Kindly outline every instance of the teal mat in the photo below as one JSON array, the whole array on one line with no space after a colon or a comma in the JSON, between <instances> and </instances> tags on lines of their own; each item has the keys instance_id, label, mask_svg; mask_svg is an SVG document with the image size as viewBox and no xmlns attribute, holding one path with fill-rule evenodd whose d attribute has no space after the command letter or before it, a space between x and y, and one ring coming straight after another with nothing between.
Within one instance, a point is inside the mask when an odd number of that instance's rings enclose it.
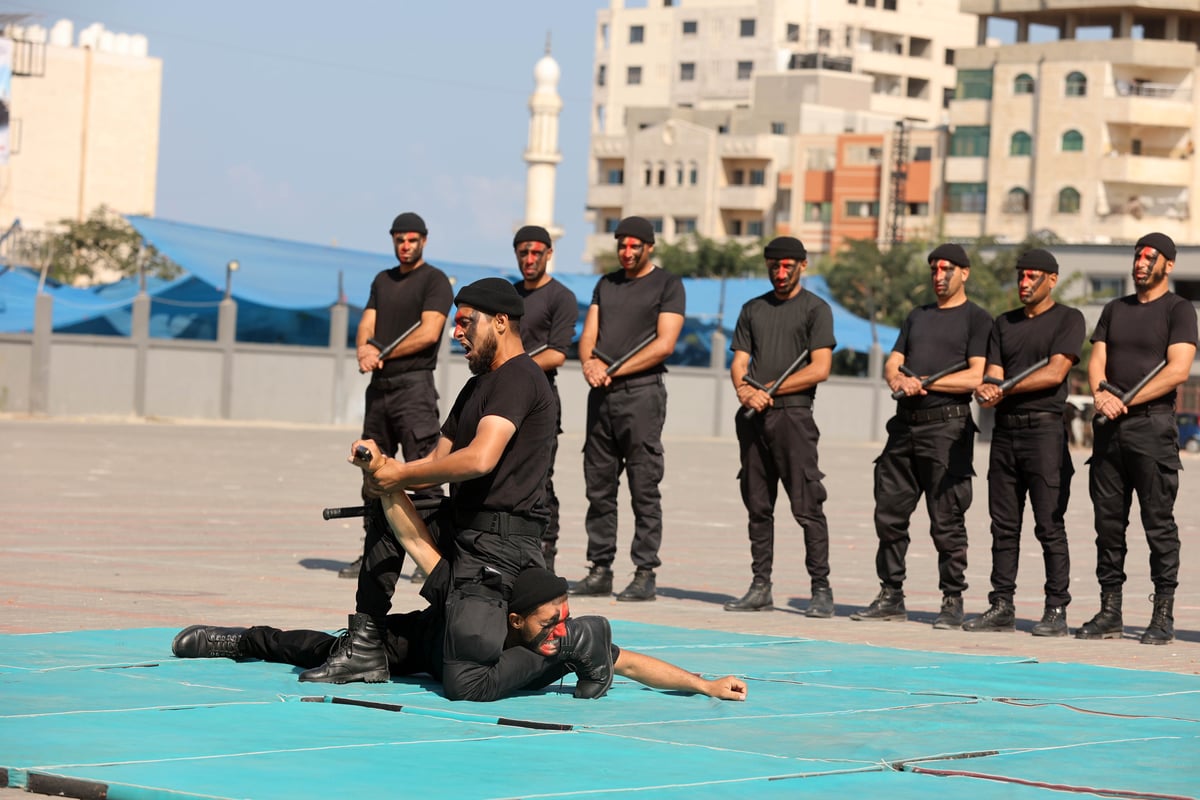
<instances>
[{"instance_id":1,"label":"teal mat","mask_svg":"<svg viewBox=\"0 0 1200 800\"><path fill-rule=\"evenodd\" d=\"M667 798L885 796L899 800L930 797L1045 798L1087 792L1113 797L1200 797L1200 677L1030 661L1005 657L976 657L616 622L613 627L617 643L708 675L739 674L749 682L749 700L740 704L658 691L618 678L608 696L598 701L574 701L571 682L489 704L450 703L428 679L339 686L299 684L292 666L218 659L180 660L169 655L173 628L0 636L0 761L10 785L39 791L130 800L189 797L322 798L392 794L447 798L578 797L594 794ZM331 702L332 697L386 704L392 711ZM561 727L555 731L502 723L501 719Z\"/></svg>"}]
</instances>

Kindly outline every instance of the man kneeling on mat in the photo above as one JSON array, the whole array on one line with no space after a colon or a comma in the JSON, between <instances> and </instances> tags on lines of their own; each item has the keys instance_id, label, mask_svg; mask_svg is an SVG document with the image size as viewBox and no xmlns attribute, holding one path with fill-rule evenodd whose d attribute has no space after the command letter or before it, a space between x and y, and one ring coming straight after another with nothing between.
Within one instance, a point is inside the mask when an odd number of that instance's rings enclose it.
<instances>
[{"instance_id":1,"label":"man kneeling on mat","mask_svg":"<svg viewBox=\"0 0 1200 800\"><path fill-rule=\"evenodd\" d=\"M557 658L569 612L566 581L539 567L523 569L516 579L508 606L506 648L525 647L550 658L546 670L523 689L541 689L561 679L573 668ZM271 627L231 628L195 625L182 629L171 646L175 656L183 658L225 657L236 659L257 659L309 668L323 664L339 642L339 638L324 632L305 630L286 631ZM431 603L424 610L386 616L383 642L388 673L400 676L428 674L440 681L444 627L444 600L450 589L451 571L444 558L433 568L420 593ZM745 700L747 689L745 682L732 676L708 680L659 659L612 645L614 673L656 689L697 693L724 700ZM594 686L575 691L577 697L599 697L605 692Z\"/></svg>"}]
</instances>

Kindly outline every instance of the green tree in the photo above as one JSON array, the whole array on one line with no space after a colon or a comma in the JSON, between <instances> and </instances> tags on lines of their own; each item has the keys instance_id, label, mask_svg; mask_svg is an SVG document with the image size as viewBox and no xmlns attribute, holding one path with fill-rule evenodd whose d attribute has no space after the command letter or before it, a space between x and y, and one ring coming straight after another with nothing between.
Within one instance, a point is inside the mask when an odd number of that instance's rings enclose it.
<instances>
[{"instance_id":1,"label":"green tree","mask_svg":"<svg viewBox=\"0 0 1200 800\"><path fill-rule=\"evenodd\" d=\"M144 269L145 274L168 279L176 277L183 271L180 267L144 240L142 236L118 214L101 205L83 221L64 219L59 222L61 230L48 232L39 236L25 238L19 249L19 257L31 265L46 270L48 278L65 284L92 283L106 271L123 277L134 276Z\"/></svg>"},{"instance_id":2,"label":"green tree","mask_svg":"<svg viewBox=\"0 0 1200 800\"><path fill-rule=\"evenodd\" d=\"M656 243L652 260L668 271L686 277L733 277L759 275L765 274L761 242L745 243L733 240L720 243L710 238L696 234L690 234L673 243L661 242ZM607 272L617 269L618 263L615 250L596 255L594 265L597 272Z\"/></svg>"}]
</instances>

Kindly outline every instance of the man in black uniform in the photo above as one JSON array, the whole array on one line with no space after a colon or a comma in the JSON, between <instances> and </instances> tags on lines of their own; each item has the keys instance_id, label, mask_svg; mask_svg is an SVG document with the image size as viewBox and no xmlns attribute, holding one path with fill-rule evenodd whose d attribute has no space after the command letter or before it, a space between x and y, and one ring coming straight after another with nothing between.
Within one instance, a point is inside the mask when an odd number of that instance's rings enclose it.
<instances>
[{"instance_id":1,"label":"man in black uniform","mask_svg":"<svg viewBox=\"0 0 1200 800\"><path fill-rule=\"evenodd\" d=\"M875 524L879 543L875 563L882 590L869 607L851 615L854 620L907 620L903 589L910 517L923 493L930 519L930 533L938 552L939 586L944 596L934 629L961 629L968 540L964 516L972 501L973 445L977 429L971 416L970 395L982 380L992 319L987 312L967 299L965 287L971 264L963 247L948 242L937 247L928 256L936 303L915 308L907 317L885 365L885 378L893 393L901 392L896 415L887 423L888 439L874 466ZM927 378L961 363L965 366L926 384ZM919 377L907 376L900 368L905 367Z\"/></svg>"},{"instance_id":2,"label":"man in black uniform","mask_svg":"<svg viewBox=\"0 0 1200 800\"><path fill-rule=\"evenodd\" d=\"M1166 644L1174 640L1173 606L1180 562L1180 539L1173 512L1179 479L1178 435L1174 411L1177 387L1186 381L1196 353L1198 319L1191 303L1168 290L1168 278L1175 264L1176 244L1163 233L1150 233L1136 242L1132 274L1136 294L1113 300L1104 307L1092 337L1093 346L1088 373L1097 416L1093 422L1093 454L1089 461L1089 491L1094 506L1097 554L1096 572L1101 592L1101 610L1075 633L1079 639L1118 638L1123 634L1122 602L1127 529L1132 496L1136 492L1149 551L1151 578L1154 586L1152 618L1141 638L1142 644ZM1101 386L1102 381L1124 393L1130 391L1163 361L1164 367L1126 403L1121 396Z\"/></svg>"},{"instance_id":3,"label":"man in black uniform","mask_svg":"<svg viewBox=\"0 0 1200 800\"><path fill-rule=\"evenodd\" d=\"M557 368L563 365L574 334L578 313L577 299L568 288L547 273L547 266L553 252L552 241L548 232L540 226L525 226L516 232L513 242L518 266L523 278L514 283L525 304L525 313L521 321L521 337L526 349L549 379L557 411L556 433L561 434L561 403L556 384ZM542 548L547 568L553 571L559 533L559 502L553 486L553 473L558 445L557 434L552 443L546 486L546 501L550 516L542 540Z\"/></svg>"},{"instance_id":4,"label":"man in black uniform","mask_svg":"<svg viewBox=\"0 0 1200 800\"><path fill-rule=\"evenodd\" d=\"M807 253L800 240L787 236L774 239L764 249L767 271L774 290L747 302L740 312L732 343L731 377L741 408L734 417L741 463L739 478L742 499L747 511L753 579L746 596L725 604L726 611L760 611L774 608L771 583L774 549L774 512L780 480L789 499L793 516L804 530L807 569L813 593L805 616L823 618L833 617L834 603L829 581L829 535L822 504L827 497L818 463L819 432L811 412L817 384L829 378L835 341L831 307L820 298L803 290L800 279L807 266ZM745 381L747 377L770 389L804 350L808 352L807 363L787 377L771 395Z\"/></svg>"},{"instance_id":5,"label":"man in black uniform","mask_svg":"<svg viewBox=\"0 0 1200 800\"><path fill-rule=\"evenodd\" d=\"M558 656L570 622L566 582L544 569L533 567L523 570L514 583L508 607L505 648L526 647L548 657L546 671L521 689L534 690L550 685L572 670L565 661L551 657ZM234 628L194 625L181 630L172 643L172 651L179 658L208 658L257 659L309 668L322 664L339 644L339 637L313 630L285 630L264 626ZM429 578L420 591L431 604L423 610L387 616L383 632L388 671L393 676L427 675L442 680L442 647L445 623L444 605L452 585L450 562L441 561L429 571ZM745 700L747 688L745 682L733 676L706 679L659 659L612 645L614 672L651 687L670 691L693 692L724 700Z\"/></svg>"},{"instance_id":6,"label":"man in black uniform","mask_svg":"<svg viewBox=\"0 0 1200 800\"><path fill-rule=\"evenodd\" d=\"M653 225L644 218L633 216L620 220L615 232L620 268L597 281L580 339L579 354L585 379L589 385L584 462L585 487L589 503L585 525L588 536L587 558L591 563L589 574L570 589L573 595L602 595L611 593L617 538L617 500L620 472L625 470L636 524L630 553L636 570L633 580L616 598L621 601L648 601L656 598L656 578L662 534L661 496L659 486L665 471L661 435L665 419L667 394L663 379L666 359L672 354L684 321L685 293L681 278L651 264L655 238ZM652 334L656 337L612 372L606 359L621 360Z\"/></svg>"},{"instance_id":7,"label":"man in black uniform","mask_svg":"<svg viewBox=\"0 0 1200 800\"><path fill-rule=\"evenodd\" d=\"M397 216L389 230L398 265L375 276L356 334L359 372L372 374L366 393L362 438L375 441L385 454L394 457L399 450L407 462L426 456L437 443L439 420L433 374L436 365L438 347L452 301L452 290L446 275L422 259L428 233L424 220L416 214L408 211ZM378 616L386 614L402 562L388 563L381 552L373 560L393 576L362 576L363 554L339 573L340 577L359 579L358 611ZM377 546L390 547L384 540L389 536L379 512L378 501L367 501L368 512L364 518L364 556ZM414 326L418 324L383 361L379 357L382 350ZM430 496L440 496L441 488L434 486L425 493Z\"/></svg>"},{"instance_id":8,"label":"man in black uniform","mask_svg":"<svg viewBox=\"0 0 1200 800\"><path fill-rule=\"evenodd\" d=\"M364 488L369 496L381 497L395 545L402 548L426 571L441 559L440 549L404 490L450 482L451 496L435 525L439 537L453 537L453 589L447 598L443 682L449 699L492 700L528 683L546 667L536 653L519 648L503 650L505 604L516 576L527 566L543 566L540 539L545 526L544 484L555 420L553 397L544 375L524 350L518 325L525 306L511 283L501 278L484 278L458 292L454 336L464 349L473 376L462 389L443 427L437 447L426 458L404 463L387 458L371 440L355 442L371 456L364 468ZM301 675L301 680L340 683L386 677L379 618L360 613L351 616L347 644L331 654L325 664ZM608 622L596 616L597 626L578 621L570 649L575 653L608 654L609 662L584 670L600 676L588 682L601 695L611 681ZM369 556L363 572L374 576Z\"/></svg>"},{"instance_id":9,"label":"man in black uniform","mask_svg":"<svg viewBox=\"0 0 1200 800\"><path fill-rule=\"evenodd\" d=\"M1057 304L1050 295L1058 280L1058 265L1052 254L1040 248L1023 253L1017 260L1018 292L1022 306L996 318L990 337L986 373L993 381L1013 377L1044 360L1048 362L1006 390L991 382L980 383L974 393L981 406L996 408L988 473L992 547L990 607L981 615L964 623L966 631L1013 631L1015 626L1014 600L1020 550L1020 533L1027 494L1033 510L1036 537L1041 544L1045 569L1043 618L1032 628L1034 636L1066 636L1070 573L1069 551L1064 522L1073 471L1063 410L1066 404L1068 373L1080 357L1085 330L1084 316L1076 309Z\"/></svg>"}]
</instances>

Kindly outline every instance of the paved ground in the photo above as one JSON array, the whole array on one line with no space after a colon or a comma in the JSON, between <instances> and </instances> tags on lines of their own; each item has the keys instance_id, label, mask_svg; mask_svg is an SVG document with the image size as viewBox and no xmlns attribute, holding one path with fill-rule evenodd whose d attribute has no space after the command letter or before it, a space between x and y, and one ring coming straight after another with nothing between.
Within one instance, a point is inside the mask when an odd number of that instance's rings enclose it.
<instances>
[{"instance_id":1,"label":"paved ground","mask_svg":"<svg viewBox=\"0 0 1200 800\"><path fill-rule=\"evenodd\" d=\"M356 470L342 460L355 431L335 428L0 418L0 539L6 576L0 588L0 632L256 623L336 629L353 606L354 582L338 579L336 571L353 558L360 543L358 520L322 521L322 507L357 504ZM1147 547L1136 520L1131 529L1124 640L1033 639L1027 632L1041 612L1042 564L1028 518L1017 601L1020 620L1015 634L974 634L930 629L939 604L935 558L923 510L915 517L907 589L909 623L856 623L847 617L876 594L870 465L880 446L825 442L821 454L829 498L835 619L813 621L802 616L808 595L801 537L790 517L779 526L773 613L724 613L722 603L743 593L750 580L743 511L736 490L736 450L732 440L676 439L666 442L665 533L657 602L641 604L616 603L610 598L574 598L573 611L675 626L816 637L836 641L965 653L1009 653L1059 661L1200 674L1200 458L1187 455L1177 514L1184 543L1181 587L1176 606L1177 642L1163 647L1141 646L1136 638L1150 617ZM1079 451L1068 524L1073 554L1071 624L1078 625L1095 613L1098 601L1083 451ZM559 571L573 581L585 573L580 438L566 436L559 451L558 482L564 512ZM990 561L985 487L979 478L968 524L971 540L967 613L985 609ZM627 557L631 519L622 519L618 585L633 572ZM400 610L418 606L417 587L403 582L395 600ZM985 471L986 444L976 450L977 470Z\"/></svg>"}]
</instances>

